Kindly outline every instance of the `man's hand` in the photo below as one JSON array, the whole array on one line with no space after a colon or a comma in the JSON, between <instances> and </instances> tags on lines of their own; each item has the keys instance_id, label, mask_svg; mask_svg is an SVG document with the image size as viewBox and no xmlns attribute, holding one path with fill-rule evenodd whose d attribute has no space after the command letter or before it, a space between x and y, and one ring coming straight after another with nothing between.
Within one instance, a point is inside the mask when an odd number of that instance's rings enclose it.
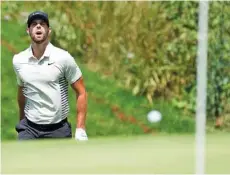
<instances>
[{"instance_id":1,"label":"man's hand","mask_svg":"<svg viewBox=\"0 0 230 175\"><path fill-rule=\"evenodd\" d=\"M85 130L81 128L76 128L75 135L75 139L80 141L84 141L88 140L88 138Z\"/></svg>"}]
</instances>

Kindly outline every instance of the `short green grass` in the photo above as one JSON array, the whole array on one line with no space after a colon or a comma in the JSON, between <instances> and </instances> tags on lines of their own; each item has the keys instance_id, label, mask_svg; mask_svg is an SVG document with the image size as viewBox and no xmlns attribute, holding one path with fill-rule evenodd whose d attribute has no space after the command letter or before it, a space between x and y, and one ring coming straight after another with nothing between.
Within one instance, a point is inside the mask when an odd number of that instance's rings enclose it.
<instances>
[{"instance_id":1,"label":"short green grass","mask_svg":"<svg viewBox=\"0 0 230 175\"><path fill-rule=\"evenodd\" d=\"M67 174L71 173L78 174L78 173L85 174L85 173L98 174L106 173L117 174L123 173L130 174L141 173L158 174L191 174L195 173L195 137L192 135L164 135L151 136L110 137L105 138L105 137L92 138L87 142L77 142L74 140L42 140L19 142L14 141L2 142L2 173L39 174L44 173L49 174L53 173L58 174L58 173ZM230 161L230 145L229 134L207 134L206 151L206 173L215 174L230 174L230 169L229 163Z\"/></svg>"}]
</instances>

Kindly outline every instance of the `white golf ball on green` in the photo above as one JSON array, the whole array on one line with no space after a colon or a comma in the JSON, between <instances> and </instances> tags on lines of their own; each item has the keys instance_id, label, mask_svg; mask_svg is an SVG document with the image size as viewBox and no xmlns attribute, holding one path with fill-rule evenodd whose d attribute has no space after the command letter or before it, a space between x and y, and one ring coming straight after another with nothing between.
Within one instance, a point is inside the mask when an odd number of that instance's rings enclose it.
<instances>
[{"instance_id":1,"label":"white golf ball on green","mask_svg":"<svg viewBox=\"0 0 230 175\"><path fill-rule=\"evenodd\" d=\"M154 110L150 111L147 115L147 118L149 122L154 123L161 121L162 117L161 113L160 112L156 110Z\"/></svg>"}]
</instances>

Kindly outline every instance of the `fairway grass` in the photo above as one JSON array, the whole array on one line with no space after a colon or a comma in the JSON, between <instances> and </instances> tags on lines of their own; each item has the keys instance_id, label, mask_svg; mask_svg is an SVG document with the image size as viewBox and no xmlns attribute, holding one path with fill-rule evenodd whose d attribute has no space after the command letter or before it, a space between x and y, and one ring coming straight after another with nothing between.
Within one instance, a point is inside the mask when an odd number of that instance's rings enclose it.
<instances>
[{"instance_id":1,"label":"fairway grass","mask_svg":"<svg viewBox=\"0 0 230 175\"><path fill-rule=\"evenodd\" d=\"M77 142L73 140L52 140L17 142L14 141L2 142L2 173L18 173L23 174L27 173L31 174L50 173L61 173L65 174L72 173L76 174L81 173L89 173L96 174L109 173L113 174L126 173L153 173L176 174L194 173L195 147L194 143L195 139L193 135L184 135L180 136L176 135L152 135L150 136L122 137L98 138L91 139L86 142ZM219 174L223 173L228 174L230 173L230 168L229 164L230 160L230 134L216 134L214 135L208 135L207 139L206 164L207 162L206 173L212 173Z\"/></svg>"}]
</instances>

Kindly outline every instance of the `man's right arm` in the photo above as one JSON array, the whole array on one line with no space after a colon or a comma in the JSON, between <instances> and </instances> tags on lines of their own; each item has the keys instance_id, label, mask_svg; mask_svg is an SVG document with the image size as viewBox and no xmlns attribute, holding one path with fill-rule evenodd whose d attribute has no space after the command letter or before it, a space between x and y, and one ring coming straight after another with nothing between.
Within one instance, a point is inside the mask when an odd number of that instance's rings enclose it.
<instances>
[{"instance_id":1,"label":"man's right arm","mask_svg":"<svg viewBox=\"0 0 230 175\"><path fill-rule=\"evenodd\" d=\"M25 115L24 111L25 105L25 97L23 93L23 86L18 86L18 99L19 113L19 119L22 120L23 119Z\"/></svg>"},{"instance_id":2,"label":"man's right arm","mask_svg":"<svg viewBox=\"0 0 230 175\"><path fill-rule=\"evenodd\" d=\"M19 75L19 72L18 72L20 69L20 64L18 64L19 57L18 59L17 56L18 55L14 55L12 62L13 62L13 68L15 72L16 76L16 78L18 86L17 100L19 109L19 120L21 120L25 117L25 113L24 112L26 100L23 92L24 84Z\"/></svg>"}]
</instances>

